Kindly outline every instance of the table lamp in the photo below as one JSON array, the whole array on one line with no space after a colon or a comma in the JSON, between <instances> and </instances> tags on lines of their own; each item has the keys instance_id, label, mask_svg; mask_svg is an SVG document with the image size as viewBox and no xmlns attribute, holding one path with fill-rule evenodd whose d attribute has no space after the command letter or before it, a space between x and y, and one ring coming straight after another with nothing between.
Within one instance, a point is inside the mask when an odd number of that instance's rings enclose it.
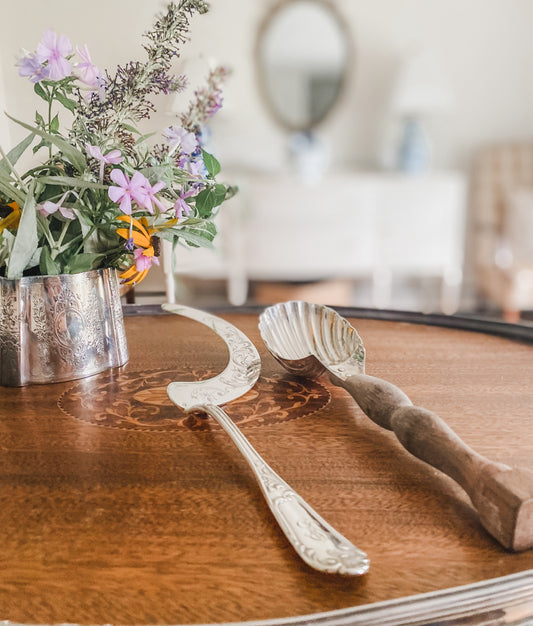
<instances>
[{"instance_id":1,"label":"table lamp","mask_svg":"<svg viewBox=\"0 0 533 626\"><path fill-rule=\"evenodd\" d=\"M408 55L402 62L394 85L392 99L392 111L401 121L400 141L396 153L396 168L400 171L408 173L423 173L429 169L431 162L431 146L425 128L425 119L430 115L448 110L452 103L452 93L433 58L425 50Z\"/></svg>"}]
</instances>

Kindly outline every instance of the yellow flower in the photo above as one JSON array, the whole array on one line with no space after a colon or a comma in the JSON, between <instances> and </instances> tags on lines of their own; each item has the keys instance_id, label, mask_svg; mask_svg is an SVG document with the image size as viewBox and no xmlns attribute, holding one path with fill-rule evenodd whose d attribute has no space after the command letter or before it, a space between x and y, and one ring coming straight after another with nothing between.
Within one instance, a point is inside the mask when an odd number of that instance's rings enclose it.
<instances>
[{"instance_id":1,"label":"yellow flower","mask_svg":"<svg viewBox=\"0 0 533 626\"><path fill-rule=\"evenodd\" d=\"M127 240L131 239L136 246L146 248L151 245L151 235L156 232L154 228L149 228L146 218L142 217L140 221L128 215L122 215L117 217L118 220L129 223L130 227L128 229L122 228L117 229L117 234ZM133 230L134 227L137 230Z\"/></svg>"},{"instance_id":2,"label":"yellow flower","mask_svg":"<svg viewBox=\"0 0 533 626\"><path fill-rule=\"evenodd\" d=\"M124 222L129 223L129 228L121 228L117 229L117 234L125 239L133 245L137 247L134 251L135 263L119 275L123 283L134 285L140 283L146 276L152 264L159 264L152 242L151 235L161 229L149 227L145 216L138 220L128 215L121 215L117 219ZM167 223L162 227L167 227Z\"/></svg>"},{"instance_id":3,"label":"yellow flower","mask_svg":"<svg viewBox=\"0 0 533 626\"><path fill-rule=\"evenodd\" d=\"M4 229L9 229L18 228L21 216L21 211L19 206L15 201L3 206L9 206L13 211L4 218L0 220L0 233L2 233Z\"/></svg>"}]
</instances>

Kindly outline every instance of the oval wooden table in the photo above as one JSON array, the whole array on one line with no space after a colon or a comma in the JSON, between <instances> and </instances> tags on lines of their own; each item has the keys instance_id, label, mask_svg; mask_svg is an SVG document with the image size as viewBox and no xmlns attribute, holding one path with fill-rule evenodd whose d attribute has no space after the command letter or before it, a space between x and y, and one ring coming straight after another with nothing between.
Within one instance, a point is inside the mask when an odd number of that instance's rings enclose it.
<instances>
[{"instance_id":1,"label":"oval wooden table","mask_svg":"<svg viewBox=\"0 0 533 626\"><path fill-rule=\"evenodd\" d=\"M218 311L250 337L262 355L262 374L254 389L225 408L266 461L327 520L371 557L370 573L356 579L316 573L296 556L275 522L246 463L220 427L199 415L187 415L168 401L165 389L169 381L210 377L225 368L227 348L212 331L190 320L161 313L159 307L139 307L127 306L126 327L131 359L123 368L75 382L0 390L0 620L28 624L192 624L248 622L264 624L525 624L533 621L533 550L513 554L505 550L483 530L465 493L450 479L407 453L391 433L370 422L343 389L335 387L325 378L315 382L288 377L265 349L256 328L259 309ZM359 330L367 350L367 372L394 382L417 404L436 411L472 448L494 460L533 469L533 328L455 318L434 317L340 309Z\"/></svg>"}]
</instances>

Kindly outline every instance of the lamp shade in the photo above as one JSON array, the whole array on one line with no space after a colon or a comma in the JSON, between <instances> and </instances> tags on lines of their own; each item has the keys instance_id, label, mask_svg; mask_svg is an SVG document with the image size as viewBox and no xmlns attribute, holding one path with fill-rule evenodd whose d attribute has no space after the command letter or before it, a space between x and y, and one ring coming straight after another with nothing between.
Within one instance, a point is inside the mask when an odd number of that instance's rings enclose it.
<instances>
[{"instance_id":1,"label":"lamp shade","mask_svg":"<svg viewBox=\"0 0 533 626\"><path fill-rule=\"evenodd\" d=\"M453 94L438 65L431 55L424 51L409 54L401 63L394 86L392 97L392 110L397 114L409 116L445 111L451 108L453 101Z\"/></svg>"}]
</instances>

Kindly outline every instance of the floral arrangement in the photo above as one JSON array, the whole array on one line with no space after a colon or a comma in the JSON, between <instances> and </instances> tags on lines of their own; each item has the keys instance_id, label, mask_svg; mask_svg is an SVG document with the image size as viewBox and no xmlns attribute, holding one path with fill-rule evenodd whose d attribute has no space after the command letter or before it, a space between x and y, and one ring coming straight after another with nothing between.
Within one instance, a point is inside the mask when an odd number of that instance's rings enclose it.
<instances>
[{"instance_id":1,"label":"floral arrangement","mask_svg":"<svg viewBox=\"0 0 533 626\"><path fill-rule=\"evenodd\" d=\"M122 282L134 284L142 280L154 262L158 264L158 245L161 238L191 246L210 246L217 232L213 220L221 204L235 192L234 188L215 181L221 169L218 161L203 148L202 135L208 120L222 105L221 86L227 71L220 67L209 72L205 86L196 90L194 99L178 117L178 123L164 129L159 143L148 144L153 134L142 134L138 125L155 111L152 95L182 92L188 83L186 77L171 75L171 67L187 37L191 15L209 10L204 0L182 0L169 4L166 11L145 35L146 62L131 61L114 72L100 71L93 63L87 46L73 48L67 36L48 30L33 53L25 52L18 62L19 74L33 83L35 94L44 101L44 114L37 112L33 125L10 118L29 132L26 138L6 154L0 148L0 275L12 280L27 275L52 275L104 268L118 268ZM44 156L38 165L22 173L16 168L23 154L29 150ZM61 131L60 113L71 118L69 131Z\"/></svg>"}]
</instances>

